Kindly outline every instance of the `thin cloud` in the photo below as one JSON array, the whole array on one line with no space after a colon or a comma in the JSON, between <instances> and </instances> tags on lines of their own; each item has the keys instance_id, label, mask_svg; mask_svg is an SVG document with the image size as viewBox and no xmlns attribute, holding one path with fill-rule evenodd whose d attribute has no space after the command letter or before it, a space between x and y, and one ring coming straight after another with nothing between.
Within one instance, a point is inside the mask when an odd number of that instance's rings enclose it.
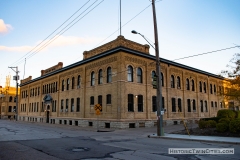
<instances>
[{"instance_id":1,"label":"thin cloud","mask_svg":"<svg viewBox=\"0 0 240 160\"><path fill-rule=\"evenodd\" d=\"M3 20L4 19L0 19L0 33L7 33L8 32L12 29L14 28L9 24L5 24Z\"/></svg>"},{"instance_id":2,"label":"thin cloud","mask_svg":"<svg viewBox=\"0 0 240 160\"><path fill-rule=\"evenodd\" d=\"M16 46L12 47L4 46L0 46L0 51L15 52L28 52L31 50L33 52L41 49L42 50L46 50L50 48L62 47L67 46L76 45L89 44L94 43L100 40L100 38L90 37L85 38L81 37L67 36L59 36L58 38L53 41L53 42L48 45L47 46L45 44L45 43L47 44L52 41L46 40L44 42L40 41L36 43L37 46L40 42L41 44L38 46L39 47L33 48L36 46ZM47 47L43 47L41 46L45 46ZM34 50L33 51L32 48L33 49L34 48Z\"/></svg>"}]
</instances>

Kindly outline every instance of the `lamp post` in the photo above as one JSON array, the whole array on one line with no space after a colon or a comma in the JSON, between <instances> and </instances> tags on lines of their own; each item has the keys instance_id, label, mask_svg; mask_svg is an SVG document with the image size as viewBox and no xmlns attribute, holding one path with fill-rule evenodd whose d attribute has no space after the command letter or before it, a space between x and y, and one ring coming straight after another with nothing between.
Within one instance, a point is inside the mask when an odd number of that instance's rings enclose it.
<instances>
[{"instance_id":1,"label":"lamp post","mask_svg":"<svg viewBox=\"0 0 240 160\"><path fill-rule=\"evenodd\" d=\"M161 100L162 102L162 86L160 82L161 75L160 70L161 70L160 67L159 50L158 41L158 35L157 28L156 17L155 4L155 0L152 0L153 17L154 27L155 43L155 47L152 46L149 42L143 35L139 33L134 30L131 32L134 34L138 34L142 36L155 50L156 58L156 76L157 82L157 102L157 134L158 136L162 136L164 135L163 128L163 117L161 113L162 111L163 113L162 105Z\"/></svg>"},{"instance_id":2,"label":"lamp post","mask_svg":"<svg viewBox=\"0 0 240 160\"><path fill-rule=\"evenodd\" d=\"M161 79L160 81L161 76L160 69L161 71L160 64L159 54L158 39L157 24L156 15L155 4L155 0L152 0L153 17L154 31L155 42L155 46L154 48L145 37L140 33L139 33L134 30L131 32L134 34L138 34L142 36L148 43L149 44L155 49L156 59L156 67L157 85L157 134L158 136L162 136L164 135L163 128L163 115L161 114L163 110L162 109L162 102L161 104L162 98L162 90Z\"/></svg>"}]
</instances>

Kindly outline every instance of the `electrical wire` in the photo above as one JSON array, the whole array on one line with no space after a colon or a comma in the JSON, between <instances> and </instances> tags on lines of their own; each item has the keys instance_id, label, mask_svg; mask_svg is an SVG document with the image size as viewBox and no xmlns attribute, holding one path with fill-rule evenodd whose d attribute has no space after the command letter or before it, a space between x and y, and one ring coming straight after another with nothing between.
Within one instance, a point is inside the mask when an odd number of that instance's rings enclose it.
<instances>
[{"instance_id":1,"label":"electrical wire","mask_svg":"<svg viewBox=\"0 0 240 160\"><path fill-rule=\"evenodd\" d=\"M23 56L18 60L11 65L12 66L15 64L30 53L34 50L39 46L52 35L60 28L69 20L78 12L91 0L89 0L76 11L66 20L58 27L50 34L43 40L37 45Z\"/></svg>"},{"instance_id":2,"label":"electrical wire","mask_svg":"<svg viewBox=\"0 0 240 160\"><path fill-rule=\"evenodd\" d=\"M235 47L231 47L218 50L208 52L194 55L189 56L176 59L172 60L173 61L184 59L198 56L208 54L217 52L231 49L235 48L240 47L240 46L233 46Z\"/></svg>"}]
</instances>

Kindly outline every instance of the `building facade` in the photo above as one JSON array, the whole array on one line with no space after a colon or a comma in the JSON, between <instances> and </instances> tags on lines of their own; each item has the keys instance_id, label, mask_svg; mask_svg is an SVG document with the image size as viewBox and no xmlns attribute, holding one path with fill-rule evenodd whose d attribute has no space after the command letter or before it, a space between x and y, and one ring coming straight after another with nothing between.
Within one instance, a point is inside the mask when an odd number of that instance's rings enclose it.
<instances>
[{"instance_id":1,"label":"building facade","mask_svg":"<svg viewBox=\"0 0 240 160\"><path fill-rule=\"evenodd\" d=\"M155 61L156 57L149 54L149 46L140 44L126 39L120 35L118 38L110 42L92 50L83 52L83 60L65 67L61 62L50 68L41 71L41 76L35 79L29 78L22 80L20 85L21 89L19 105L19 120L83 126L91 126L96 127L98 122L99 127L112 128L147 127L155 125L157 119L156 112L157 108L156 101L156 89L153 89L152 83L156 68ZM164 124L169 123L178 122L183 119L194 120L206 117L211 117L216 116L218 110L224 108L223 97L220 93L223 91L223 81L222 77L184 65L160 58L161 65L162 103L165 110L163 117ZM100 115L96 115L95 104L101 104Z\"/></svg>"}]
</instances>

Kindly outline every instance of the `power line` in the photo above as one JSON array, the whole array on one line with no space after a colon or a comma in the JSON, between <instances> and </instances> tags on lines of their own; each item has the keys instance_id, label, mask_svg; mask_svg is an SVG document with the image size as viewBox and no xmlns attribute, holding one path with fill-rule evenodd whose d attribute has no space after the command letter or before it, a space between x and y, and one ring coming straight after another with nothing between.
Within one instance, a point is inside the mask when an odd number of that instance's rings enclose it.
<instances>
[{"instance_id":1,"label":"power line","mask_svg":"<svg viewBox=\"0 0 240 160\"><path fill-rule=\"evenodd\" d=\"M89 0L75 12L66 20L57 28L43 40L37 45L23 56L18 60L11 65L14 65L15 64L30 53L34 50L39 46L52 35L69 20L78 12L91 0Z\"/></svg>"},{"instance_id":2,"label":"power line","mask_svg":"<svg viewBox=\"0 0 240 160\"><path fill-rule=\"evenodd\" d=\"M233 46L235 47L231 47L218 50L208 52L194 55L185 57L172 60L173 61L184 59L198 56L208 54L217 52L231 49L235 48L240 47L240 46Z\"/></svg>"}]
</instances>

